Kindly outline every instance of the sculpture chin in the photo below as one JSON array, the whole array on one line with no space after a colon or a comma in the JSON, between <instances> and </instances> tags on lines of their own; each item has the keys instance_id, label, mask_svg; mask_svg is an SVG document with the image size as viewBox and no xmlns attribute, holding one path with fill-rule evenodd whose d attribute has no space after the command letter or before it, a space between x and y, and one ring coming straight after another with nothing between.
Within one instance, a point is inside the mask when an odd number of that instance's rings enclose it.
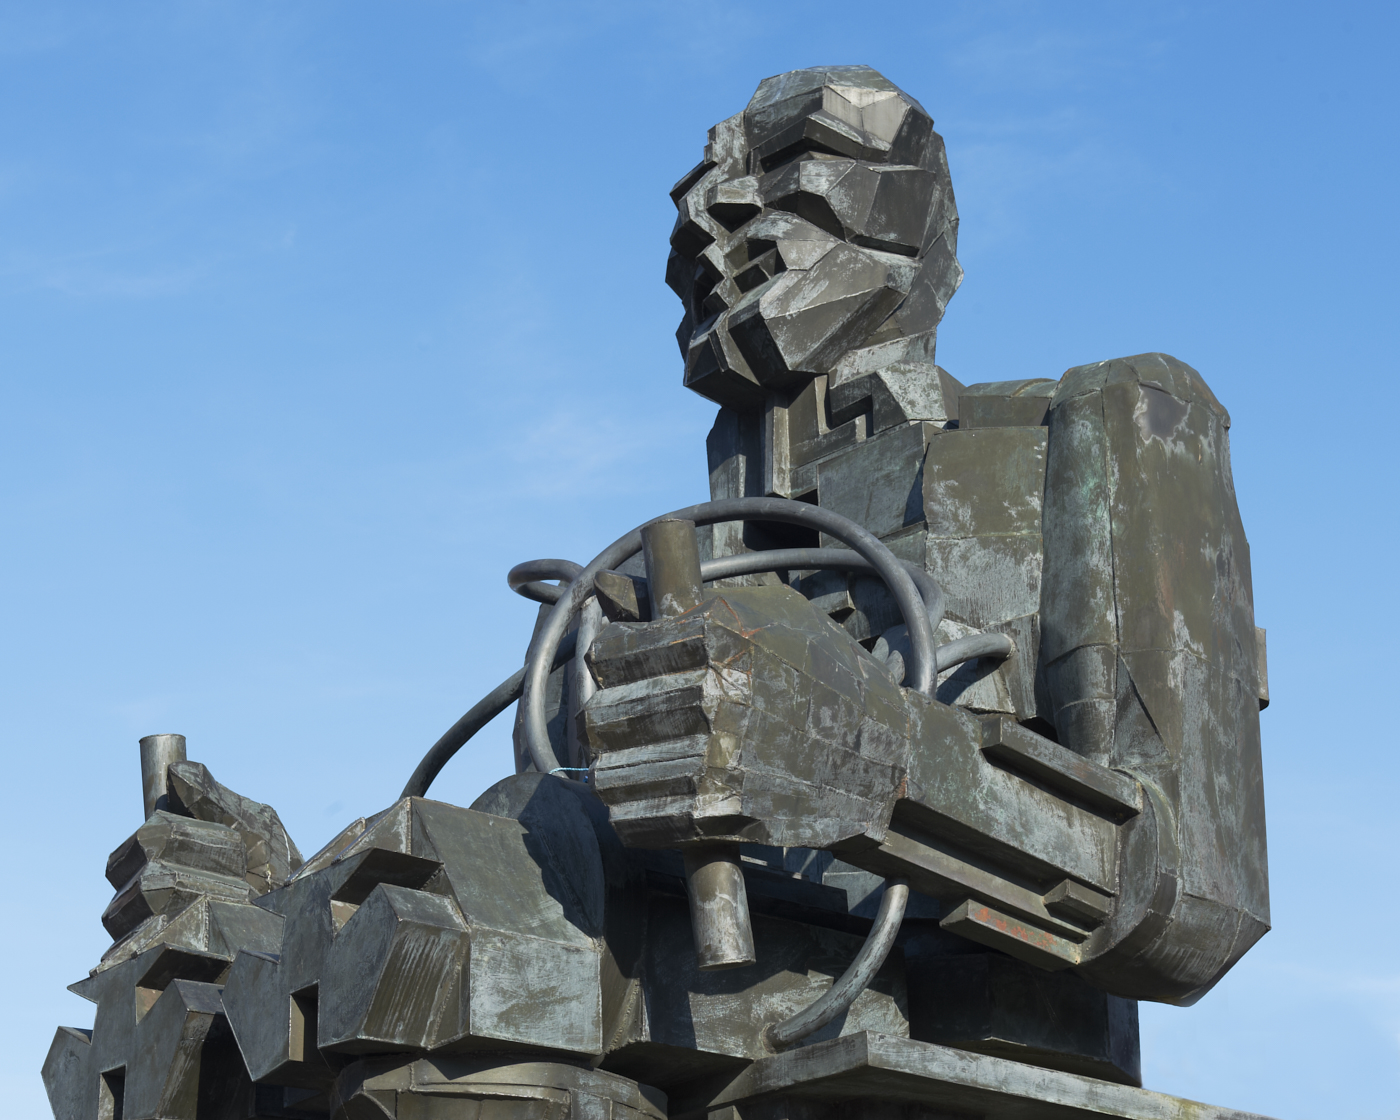
<instances>
[{"instance_id":1,"label":"sculpture chin","mask_svg":"<svg viewBox=\"0 0 1400 1120\"><path fill-rule=\"evenodd\" d=\"M920 270L917 262L901 255L868 250L833 242L806 268L789 268L744 295L736 305L699 326L687 349L685 385L719 404L746 410L761 407L766 392L795 390L815 376L830 373L844 356L865 346L907 298Z\"/></svg>"}]
</instances>

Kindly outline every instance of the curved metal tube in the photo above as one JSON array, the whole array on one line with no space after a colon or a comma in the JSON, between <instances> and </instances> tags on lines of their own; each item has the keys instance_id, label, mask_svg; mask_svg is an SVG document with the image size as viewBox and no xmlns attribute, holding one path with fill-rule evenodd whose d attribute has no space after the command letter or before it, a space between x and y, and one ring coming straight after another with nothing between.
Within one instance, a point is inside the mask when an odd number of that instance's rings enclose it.
<instances>
[{"instance_id":1,"label":"curved metal tube","mask_svg":"<svg viewBox=\"0 0 1400 1120\"><path fill-rule=\"evenodd\" d=\"M936 649L932 638L943 617L944 595L938 582L920 567L897 560L880 541L853 523L820 508L783 499L736 499L707 503L668 515L706 524L746 517L762 517L819 528L855 549L782 549L722 558L701 564L705 581L786 568L861 571L881 575L896 599L908 627L915 666L913 686L930 695L939 671L977 656L1008 655L1015 649L1009 638L999 634L972 635ZM476 704L428 751L400 796L422 796L445 764L473 735L522 695L528 696L525 717L527 741L535 767L546 773L560 770L543 728L541 678L573 657L576 636L566 633L571 618L589 598L597 572L620 565L642 548L640 526L610 546L585 568L564 559L533 560L514 567L507 576L510 587L527 598L554 606L523 667ZM909 890L906 880L890 879L871 932L851 966L819 1000L789 1019L766 1029L764 1038L775 1050L789 1046L845 1014L884 963L898 933L907 905ZM557 587L540 581L548 579L565 580ZM551 670L540 671L547 659Z\"/></svg>"},{"instance_id":2,"label":"curved metal tube","mask_svg":"<svg viewBox=\"0 0 1400 1120\"><path fill-rule=\"evenodd\" d=\"M794 548L758 551L702 561L702 577L707 582L751 574L789 569L806 570L834 570L875 573L874 567L862 557L848 549L820 548ZM572 561L556 559L526 561L510 570L507 579L512 590L526 598L548 605L555 604L583 568ZM964 661L983 656L1009 656L1015 649L1010 639L998 634L972 635L936 648L937 671L941 672ZM907 561L901 561L915 582L928 614L931 627L936 631L943 618L945 600L941 585L924 569ZM562 580L559 586L538 581L545 578ZM591 635L584 645L585 652L591 641Z\"/></svg>"},{"instance_id":3,"label":"curved metal tube","mask_svg":"<svg viewBox=\"0 0 1400 1120\"><path fill-rule=\"evenodd\" d=\"M913 576L882 542L862 527L821 507L782 498L737 498L703 503L668 513L663 517L694 521L697 526L732 520L772 520L816 529L843 541L865 558L890 589L908 627L913 663L910 668L910 687L931 696L936 679L933 630ZM641 549L640 525L605 549L576 576L546 618L527 660L522 695L525 739L535 767L545 774L560 767L548 737L544 706L545 683L556 652L574 614L591 593L597 572L617 567Z\"/></svg>"},{"instance_id":4,"label":"curved metal tube","mask_svg":"<svg viewBox=\"0 0 1400 1120\"><path fill-rule=\"evenodd\" d=\"M523 667L475 704L428 750L399 796L423 796L444 766L473 736L521 696L525 671ZM800 548L761 551L702 561L702 577L707 581L788 568L803 570L822 569L874 572L873 565L849 549ZM512 589L537 602L556 603L583 567L563 559L531 560L512 568L507 579ZM1015 651L1010 637L995 633L968 636L935 648L936 668L939 673L961 662L983 656L1008 656ZM907 562L902 562L920 591L931 626L935 631L942 617L944 598L940 585L930 574ZM575 636L565 636L554 658L553 669L575 656ZM534 581L549 577L568 581L559 587ZM592 634L587 634L584 649L591 643Z\"/></svg>"},{"instance_id":5,"label":"curved metal tube","mask_svg":"<svg viewBox=\"0 0 1400 1120\"><path fill-rule=\"evenodd\" d=\"M817 569L875 572L870 563L848 549L812 548L796 548L759 551L702 561L701 574L706 582L732 577L782 569L810 570ZM981 657L1007 658L1015 652L1014 641L1004 633L993 632L969 635L935 647L936 670L940 673L961 663ZM918 588L926 608L932 628L936 631L942 620L944 608L944 593L936 579L920 567L907 561L901 561Z\"/></svg>"},{"instance_id":6,"label":"curved metal tube","mask_svg":"<svg viewBox=\"0 0 1400 1120\"><path fill-rule=\"evenodd\" d=\"M458 720L426 753L400 794L400 798L411 796L425 796L430 785L449 760L479 731L520 697L525 674L524 666L492 690ZM565 663L574 655L576 635L566 635L554 657L554 669Z\"/></svg>"},{"instance_id":7,"label":"curved metal tube","mask_svg":"<svg viewBox=\"0 0 1400 1120\"><path fill-rule=\"evenodd\" d=\"M937 669L941 672L963 662L981 657L993 657L1006 658L1016 651L1012 638L1004 634L995 632L969 635L949 642L936 649Z\"/></svg>"},{"instance_id":8,"label":"curved metal tube","mask_svg":"<svg viewBox=\"0 0 1400 1120\"><path fill-rule=\"evenodd\" d=\"M905 879L889 879L871 932L855 959L842 976L815 1002L783 1022L771 1025L764 1031L764 1039L775 1050L782 1049L817 1031L847 1011L884 963L897 936L908 903L909 887Z\"/></svg>"},{"instance_id":9,"label":"curved metal tube","mask_svg":"<svg viewBox=\"0 0 1400 1120\"><path fill-rule=\"evenodd\" d=\"M556 602L562 595L568 583L575 579L582 570L581 566L570 560L554 558L528 560L514 567L507 573L507 581L511 590L530 600L548 605ZM563 582L558 586L539 581L557 578Z\"/></svg>"},{"instance_id":10,"label":"curved metal tube","mask_svg":"<svg viewBox=\"0 0 1400 1120\"><path fill-rule=\"evenodd\" d=\"M866 559L848 549L820 548L794 548L758 551L702 561L701 568L703 580L709 581L762 572L789 569L803 570L816 569L841 570L872 573L876 570ZM944 594L936 579L922 568L906 561L900 561L917 586L932 628L935 632L942 620L944 609Z\"/></svg>"}]
</instances>

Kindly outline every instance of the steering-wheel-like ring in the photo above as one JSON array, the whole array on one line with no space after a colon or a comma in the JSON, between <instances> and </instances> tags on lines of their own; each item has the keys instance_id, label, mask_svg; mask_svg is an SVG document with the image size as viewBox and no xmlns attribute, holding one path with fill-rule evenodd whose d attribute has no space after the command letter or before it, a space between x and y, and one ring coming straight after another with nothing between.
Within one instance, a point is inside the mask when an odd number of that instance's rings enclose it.
<instances>
[{"instance_id":1,"label":"steering-wheel-like ring","mask_svg":"<svg viewBox=\"0 0 1400 1120\"><path fill-rule=\"evenodd\" d=\"M698 526L737 520L777 521L818 530L845 543L865 559L886 584L899 607L908 630L911 652L909 687L932 697L937 671L933 627L915 582L901 561L879 539L855 522L818 506L783 498L734 498L703 503L669 513L652 520L675 519L694 521ZM534 765L543 774L561 769L548 735L545 707L545 685L558 650L573 617L593 592L593 582L599 572L617 567L642 549L641 525L607 547L576 575L557 602L531 645L526 661L521 701L526 745Z\"/></svg>"}]
</instances>

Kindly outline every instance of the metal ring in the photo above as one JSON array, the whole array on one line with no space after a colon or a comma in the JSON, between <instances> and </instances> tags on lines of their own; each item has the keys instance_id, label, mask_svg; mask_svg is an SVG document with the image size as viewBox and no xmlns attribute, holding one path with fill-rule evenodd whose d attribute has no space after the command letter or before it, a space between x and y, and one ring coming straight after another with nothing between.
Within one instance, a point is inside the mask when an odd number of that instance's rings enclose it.
<instances>
[{"instance_id":1,"label":"metal ring","mask_svg":"<svg viewBox=\"0 0 1400 1120\"><path fill-rule=\"evenodd\" d=\"M907 880L892 877L887 882L872 929L853 962L825 993L810 1005L782 1022L770 1025L763 1033L764 1040L774 1049L782 1049L819 1030L847 1011L882 967L896 939L907 907L909 888Z\"/></svg>"},{"instance_id":2,"label":"metal ring","mask_svg":"<svg viewBox=\"0 0 1400 1120\"><path fill-rule=\"evenodd\" d=\"M815 528L846 543L868 561L885 582L899 606L908 630L911 648L910 687L931 697L936 679L936 659L932 627L914 579L883 542L858 524L821 507L782 498L736 498L703 503L662 515L666 518L692 520L699 526L734 520L771 520ZM548 736L544 706L545 683L556 652L574 614L592 592L594 579L601 570L616 568L641 550L641 525L607 547L576 576L549 613L528 654L521 701L526 744L535 768L545 774L559 766Z\"/></svg>"},{"instance_id":3,"label":"metal ring","mask_svg":"<svg viewBox=\"0 0 1400 1120\"><path fill-rule=\"evenodd\" d=\"M857 572L875 572L874 567L861 556L848 549L822 548L793 548L750 552L701 561L701 577L705 582L761 572L789 569L802 570L843 570ZM944 594L937 580L924 569L907 561L900 561L914 581L929 617L931 629L936 632L943 618Z\"/></svg>"},{"instance_id":4,"label":"metal ring","mask_svg":"<svg viewBox=\"0 0 1400 1120\"><path fill-rule=\"evenodd\" d=\"M564 559L546 558L526 561L513 567L507 574L507 582L511 590L530 600L548 605L557 602L570 582L583 570L577 563ZM540 581L555 579L562 581L558 586Z\"/></svg>"}]
</instances>

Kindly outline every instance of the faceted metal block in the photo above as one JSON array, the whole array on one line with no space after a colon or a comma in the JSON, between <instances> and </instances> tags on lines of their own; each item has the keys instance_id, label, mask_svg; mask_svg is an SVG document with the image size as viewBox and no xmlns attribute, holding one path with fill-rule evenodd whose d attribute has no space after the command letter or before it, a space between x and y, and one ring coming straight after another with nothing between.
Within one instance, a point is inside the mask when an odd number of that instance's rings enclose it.
<instances>
[{"instance_id":1,"label":"faceted metal block","mask_svg":"<svg viewBox=\"0 0 1400 1120\"><path fill-rule=\"evenodd\" d=\"M843 972L860 948L862 936L761 916L754 917L755 950L760 964L718 973L704 972L695 967L689 918L680 900L655 899L648 913L649 939L643 986L646 1001L645 1034L634 1042L691 1049L753 1060L768 1052L761 1036L765 1024L783 1019L811 1003ZM894 1033L908 1032L903 959L893 953L879 975L842 1020L830 1024L813 1037L824 1038L870 1029Z\"/></svg>"},{"instance_id":2,"label":"faceted metal block","mask_svg":"<svg viewBox=\"0 0 1400 1120\"><path fill-rule=\"evenodd\" d=\"M459 984L468 949L467 927L453 901L430 894L380 884L339 931L327 955L320 983L318 1045L350 1054L396 1049L431 1049L460 1030L463 995Z\"/></svg>"},{"instance_id":3,"label":"faceted metal block","mask_svg":"<svg viewBox=\"0 0 1400 1120\"><path fill-rule=\"evenodd\" d=\"M922 501L931 536L944 539L1019 534L1039 536L1044 483L1047 434L1045 429L1031 428L950 431L929 442L924 466Z\"/></svg>"},{"instance_id":4,"label":"faceted metal block","mask_svg":"<svg viewBox=\"0 0 1400 1120\"><path fill-rule=\"evenodd\" d=\"M103 925L118 940L155 915L174 914L204 896L229 902L247 902L252 894L245 880L246 854L238 833L224 826L197 821L159 810L125 843L114 852L108 862L107 877L119 891L103 914Z\"/></svg>"},{"instance_id":5,"label":"faceted metal block","mask_svg":"<svg viewBox=\"0 0 1400 1120\"><path fill-rule=\"evenodd\" d=\"M1050 973L1001 954L969 953L910 956L906 948L911 1006L910 1034L913 1038L1131 1085L1141 1085L1136 1002L1111 996L1067 972Z\"/></svg>"},{"instance_id":6,"label":"faceted metal block","mask_svg":"<svg viewBox=\"0 0 1400 1120\"><path fill-rule=\"evenodd\" d=\"M921 523L924 519L924 499L920 484L926 448L943 437L941 431L932 424L910 424L892 429L864 442L844 456L824 462L818 467L818 497L821 505L855 521L882 537ZM829 547L837 542L825 540L822 545Z\"/></svg>"},{"instance_id":7,"label":"faceted metal block","mask_svg":"<svg viewBox=\"0 0 1400 1120\"><path fill-rule=\"evenodd\" d=\"M927 568L939 581L946 595L946 609L949 616L977 630L992 629L1004 622L1036 612L1040 607L1042 556L1039 536L1030 534L1009 534L996 537L926 538Z\"/></svg>"},{"instance_id":8,"label":"faceted metal block","mask_svg":"<svg viewBox=\"0 0 1400 1120\"><path fill-rule=\"evenodd\" d=\"M91 1070L91 1029L59 1027L45 1059L41 1072L55 1120L86 1120L97 1115L99 1088L99 1079Z\"/></svg>"},{"instance_id":9,"label":"faceted metal block","mask_svg":"<svg viewBox=\"0 0 1400 1120\"><path fill-rule=\"evenodd\" d=\"M505 1059L499 1056L480 1059L419 1059L396 1057L363 1060L348 1067L339 1078L332 1103L332 1116L355 1120L581 1120L666 1120L666 1097L662 1092L613 1073L550 1061Z\"/></svg>"},{"instance_id":10,"label":"faceted metal block","mask_svg":"<svg viewBox=\"0 0 1400 1120\"><path fill-rule=\"evenodd\" d=\"M963 430L980 428L1040 426L1046 422L1048 408L1058 383L1051 379L1038 378L1015 381L981 383L966 387L960 395L959 428Z\"/></svg>"},{"instance_id":11,"label":"faceted metal block","mask_svg":"<svg viewBox=\"0 0 1400 1120\"><path fill-rule=\"evenodd\" d=\"M740 1072L670 1096L670 1116L738 1120L854 1120L858 1117L940 1119L951 1116L1062 1117L1066 1120L1186 1120L1262 1120L1256 1114L1221 1108L1086 1076L904 1038L868 1032L826 1041L758 1061Z\"/></svg>"},{"instance_id":12,"label":"faceted metal block","mask_svg":"<svg viewBox=\"0 0 1400 1120\"><path fill-rule=\"evenodd\" d=\"M246 876L250 885L259 894L281 886L302 862L301 856L273 807L243 797L214 780L206 766L196 762L182 761L169 766L169 783L173 805L180 811L198 820L219 823L237 831L246 849Z\"/></svg>"}]
</instances>

